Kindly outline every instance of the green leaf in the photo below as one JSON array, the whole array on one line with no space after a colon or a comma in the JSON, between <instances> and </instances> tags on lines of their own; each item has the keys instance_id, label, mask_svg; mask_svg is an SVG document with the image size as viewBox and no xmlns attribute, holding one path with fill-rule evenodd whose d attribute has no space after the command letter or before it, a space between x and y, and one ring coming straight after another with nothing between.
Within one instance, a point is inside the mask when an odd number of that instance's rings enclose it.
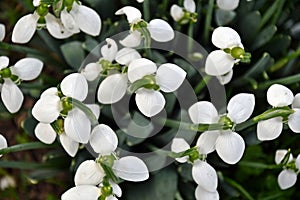
<instances>
[{"instance_id":1,"label":"green leaf","mask_svg":"<svg viewBox=\"0 0 300 200\"><path fill-rule=\"evenodd\" d=\"M218 25L219 26L223 26L228 24L235 18L236 14L234 11L229 11L221 9L217 9L215 12L215 18L216 22Z\"/></svg>"},{"instance_id":2,"label":"green leaf","mask_svg":"<svg viewBox=\"0 0 300 200\"><path fill-rule=\"evenodd\" d=\"M274 61L268 53L264 53L262 57L252 66L250 68L244 75L243 78L247 78L250 77L254 78L263 73L267 68L267 67L271 66Z\"/></svg>"},{"instance_id":3,"label":"green leaf","mask_svg":"<svg viewBox=\"0 0 300 200\"><path fill-rule=\"evenodd\" d=\"M129 123L127 130L125 130L125 131L127 135L127 142L128 146L133 146L139 144L148 138L154 128L153 124L146 118L138 112L135 112L133 115L132 119Z\"/></svg>"},{"instance_id":4,"label":"green leaf","mask_svg":"<svg viewBox=\"0 0 300 200\"><path fill-rule=\"evenodd\" d=\"M243 42L244 41L250 42L256 33L258 29L259 23L261 19L261 15L260 12L256 11L252 11L254 12L249 13L245 16L243 16L240 20L239 24L241 32L241 37L243 38Z\"/></svg>"},{"instance_id":5,"label":"green leaf","mask_svg":"<svg viewBox=\"0 0 300 200\"><path fill-rule=\"evenodd\" d=\"M77 41L73 41L62 45L60 46L63 56L68 64L74 69L79 69L85 57L85 55L84 51L82 47L82 43Z\"/></svg>"},{"instance_id":6,"label":"green leaf","mask_svg":"<svg viewBox=\"0 0 300 200\"><path fill-rule=\"evenodd\" d=\"M270 41L276 32L277 31L277 27L273 25L271 25L269 26L264 29L256 36L254 41L253 42L253 46L252 44L251 49L252 51L257 49L261 47Z\"/></svg>"},{"instance_id":7,"label":"green leaf","mask_svg":"<svg viewBox=\"0 0 300 200\"><path fill-rule=\"evenodd\" d=\"M170 166L159 171L148 180L148 181L140 183L126 183L126 185L124 199L129 200L135 200L139 199L148 200L174 200L175 198L175 194L177 190L177 185L178 179L176 171L172 168Z\"/></svg>"},{"instance_id":8,"label":"green leaf","mask_svg":"<svg viewBox=\"0 0 300 200\"><path fill-rule=\"evenodd\" d=\"M279 34L279 35L274 36L271 40L263 49L264 49L270 53L271 55L286 54L291 43L291 37L288 35Z\"/></svg>"}]
</instances>

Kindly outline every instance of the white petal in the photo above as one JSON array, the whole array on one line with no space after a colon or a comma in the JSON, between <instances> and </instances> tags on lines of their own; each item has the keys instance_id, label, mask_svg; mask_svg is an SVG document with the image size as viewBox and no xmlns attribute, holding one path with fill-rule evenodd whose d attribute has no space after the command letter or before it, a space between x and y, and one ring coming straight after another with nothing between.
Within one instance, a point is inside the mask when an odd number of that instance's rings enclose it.
<instances>
[{"instance_id":1,"label":"white petal","mask_svg":"<svg viewBox=\"0 0 300 200\"><path fill-rule=\"evenodd\" d=\"M200 154L208 154L214 151L215 149L216 142L218 137L219 137L220 133L220 131L206 131L202 133L198 139L197 142L196 147L197 145Z\"/></svg>"},{"instance_id":2,"label":"white petal","mask_svg":"<svg viewBox=\"0 0 300 200\"><path fill-rule=\"evenodd\" d=\"M113 195L114 193L117 197L121 197L122 195L122 190L119 185L111 181L109 181L110 184L113 190Z\"/></svg>"},{"instance_id":3,"label":"white petal","mask_svg":"<svg viewBox=\"0 0 300 200\"><path fill-rule=\"evenodd\" d=\"M299 93L295 95L292 105L292 108L299 108L300 110L300 93Z\"/></svg>"},{"instance_id":4,"label":"white petal","mask_svg":"<svg viewBox=\"0 0 300 200\"><path fill-rule=\"evenodd\" d=\"M42 70L43 66L43 62L38 59L34 58L24 58L20 60L12 67L11 68L12 73L16 75L22 80L32 80L38 77L40 74Z\"/></svg>"},{"instance_id":5,"label":"white petal","mask_svg":"<svg viewBox=\"0 0 300 200\"><path fill-rule=\"evenodd\" d=\"M150 117L151 117L159 113L163 109L165 105L165 101L164 97L160 92L152 90L144 89L139 89L136 93L135 100L138 108L145 116Z\"/></svg>"},{"instance_id":6,"label":"white petal","mask_svg":"<svg viewBox=\"0 0 300 200\"><path fill-rule=\"evenodd\" d=\"M275 156L275 162L276 164L280 164L280 163L287 153L288 151L284 149L279 149L281 150L277 150ZM292 154L290 154L288 162L290 162L294 159L293 158Z\"/></svg>"},{"instance_id":7,"label":"white petal","mask_svg":"<svg viewBox=\"0 0 300 200\"><path fill-rule=\"evenodd\" d=\"M299 153L295 161L295 164L298 170L300 170L300 155Z\"/></svg>"},{"instance_id":8,"label":"white petal","mask_svg":"<svg viewBox=\"0 0 300 200\"><path fill-rule=\"evenodd\" d=\"M4 136L0 134L0 150L8 147L7 141L5 137ZM0 157L2 156L1 154Z\"/></svg>"},{"instance_id":9,"label":"white petal","mask_svg":"<svg viewBox=\"0 0 300 200\"><path fill-rule=\"evenodd\" d=\"M111 63L114 59L115 60L116 55L118 51L118 47L116 43L113 39L108 38L105 40L107 44L101 47L101 53L104 59L110 61Z\"/></svg>"},{"instance_id":10,"label":"white petal","mask_svg":"<svg viewBox=\"0 0 300 200\"><path fill-rule=\"evenodd\" d=\"M70 111L69 111L67 116L64 121L64 127L66 135L72 139L76 142L85 144L89 142L88 141L90 137L91 127L91 123L85 114L81 110L77 108L74 108Z\"/></svg>"},{"instance_id":11,"label":"white petal","mask_svg":"<svg viewBox=\"0 0 300 200\"><path fill-rule=\"evenodd\" d=\"M224 10L228 10L229 11L233 10L237 8L240 0L217 0L217 3L218 7Z\"/></svg>"},{"instance_id":12,"label":"white petal","mask_svg":"<svg viewBox=\"0 0 300 200\"><path fill-rule=\"evenodd\" d=\"M279 185L282 190L283 190L287 189L291 187L296 183L297 179L297 175L294 171L285 169L282 171L281 171L279 175L277 180Z\"/></svg>"},{"instance_id":13,"label":"white petal","mask_svg":"<svg viewBox=\"0 0 300 200\"><path fill-rule=\"evenodd\" d=\"M300 109L294 109L295 111L295 113L291 114L288 119L288 125L291 130L296 133L300 133Z\"/></svg>"},{"instance_id":14,"label":"white petal","mask_svg":"<svg viewBox=\"0 0 300 200\"><path fill-rule=\"evenodd\" d=\"M35 128L34 132L36 137L42 142L48 144L52 144L55 140L57 135L53 128L52 128L50 124L42 123L38 123L36 127Z\"/></svg>"},{"instance_id":15,"label":"white petal","mask_svg":"<svg viewBox=\"0 0 300 200\"><path fill-rule=\"evenodd\" d=\"M63 147L68 154L72 157L74 157L76 154L78 150L79 146L78 142L76 142L69 137L64 133L60 135L60 141Z\"/></svg>"},{"instance_id":16,"label":"white petal","mask_svg":"<svg viewBox=\"0 0 300 200\"><path fill-rule=\"evenodd\" d=\"M129 48L122 48L121 50L117 52L115 60L119 63L119 64L128 66L130 62L136 59L142 58L141 57L141 56L135 49Z\"/></svg>"},{"instance_id":17,"label":"white petal","mask_svg":"<svg viewBox=\"0 0 300 200\"><path fill-rule=\"evenodd\" d=\"M72 15L68 12L67 13L66 7L65 9L61 11L60 15L61 21L64 26L69 32L74 33L78 33L80 32L79 28L74 19Z\"/></svg>"},{"instance_id":18,"label":"white petal","mask_svg":"<svg viewBox=\"0 0 300 200\"><path fill-rule=\"evenodd\" d=\"M225 75L231 71L233 67L235 62L234 58L223 51L221 50L214 50L216 51L212 51L208 56L206 60L205 67L205 72L210 75L215 76Z\"/></svg>"},{"instance_id":19,"label":"white petal","mask_svg":"<svg viewBox=\"0 0 300 200\"><path fill-rule=\"evenodd\" d=\"M84 69L82 69L81 74L89 81L94 81L99 75L102 71L103 70L101 65L98 63L90 63L86 65Z\"/></svg>"},{"instance_id":20,"label":"white petal","mask_svg":"<svg viewBox=\"0 0 300 200\"><path fill-rule=\"evenodd\" d=\"M133 48L139 46L141 42L142 38L141 33L139 31L135 30L133 31L127 36L122 40L118 41L121 42L119 43L126 47L130 47Z\"/></svg>"},{"instance_id":21,"label":"white petal","mask_svg":"<svg viewBox=\"0 0 300 200\"><path fill-rule=\"evenodd\" d=\"M189 149L190 149L190 145L182 138L174 138L172 141L171 147L171 151L177 153L183 152ZM188 158L188 156L183 156L185 157L177 158L176 157L176 161L180 162L181 163L187 162Z\"/></svg>"},{"instance_id":22,"label":"white petal","mask_svg":"<svg viewBox=\"0 0 300 200\"><path fill-rule=\"evenodd\" d=\"M5 79L3 85L2 84L1 97L3 102L5 106L10 113L16 113L21 108L24 98L22 91L20 90L16 84L9 79Z\"/></svg>"},{"instance_id":23,"label":"white petal","mask_svg":"<svg viewBox=\"0 0 300 200\"><path fill-rule=\"evenodd\" d=\"M245 121L250 117L253 112L255 104L255 96L252 94L245 93L241 93L232 97L229 102L227 107L228 113L228 115L227 115L233 122L237 124L241 123Z\"/></svg>"},{"instance_id":24,"label":"white petal","mask_svg":"<svg viewBox=\"0 0 300 200\"><path fill-rule=\"evenodd\" d=\"M86 104L87 107L90 108L93 113L97 119L99 118L100 114L100 106L96 104Z\"/></svg>"},{"instance_id":25,"label":"white petal","mask_svg":"<svg viewBox=\"0 0 300 200\"><path fill-rule=\"evenodd\" d=\"M152 74L156 72L157 68L156 64L150 60L145 58L140 58L135 60L134 60L129 64L128 69L128 78L131 83L135 82L135 81L140 79L147 75L148 75Z\"/></svg>"},{"instance_id":26,"label":"white petal","mask_svg":"<svg viewBox=\"0 0 300 200\"><path fill-rule=\"evenodd\" d=\"M19 19L16 24L13 30L12 37L12 41L15 43L27 43L33 36L36 30L37 24L39 17L37 14L28 14Z\"/></svg>"},{"instance_id":27,"label":"white petal","mask_svg":"<svg viewBox=\"0 0 300 200\"><path fill-rule=\"evenodd\" d=\"M60 39L64 39L69 37L74 34L73 33L69 31L65 28L60 20L51 14L49 13L45 16L46 26L46 27L50 34L55 38Z\"/></svg>"},{"instance_id":28,"label":"white petal","mask_svg":"<svg viewBox=\"0 0 300 200\"><path fill-rule=\"evenodd\" d=\"M109 155L115 151L118 145L118 139L116 133L108 126L104 124L99 124L101 125L98 125L93 129L91 134L90 141L89 141L94 151L102 155Z\"/></svg>"},{"instance_id":29,"label":"white petal","mask_svg":"<svg viewBox=\"0 0 300 200\"><path fill-rule=\"evenodd\" d=\"M0 24L0 41L4 41L3 40L5 37L5 26L2 24Z\"/></svg>"},{"instance_id":30,"label":"white petal","mask_svg":"<svg viewBox=\"0 0 300 200\"><path fill-rule=\"evenodd\" d=\"M174 20L175 21L179 21L184 15L184 13L182 7L178 7L180 6L174 4L174 5L171 6L171 8L170 13L172 17Z\"/></svg>"},{"instance_id":31,"label":"white petal","mask_svg":"<svg viewBox=\"0 0 300 200\"><path fill-rule=\"evenodd\" d=\"M77 169L77 170L74 177L74 181L76 186L83 185L97 185L101 183L105 174L105 173L101 166L93 160L87 160L83 162L82 162Z\"/></svg>"},{"instance_id":32,"label":"white petal","mask_svg":"<svg viewBox=\"0 0 300 200\"><path fill-rule=\"evenodd\" d=\"M118 200L115 196L111 195L105 198L107 199L104 200Z\"/></svg>"},{"instance_id":33,"label":"white petal","mask_svg":"<svg viewBox=\"0 0 300 200\"><path fill-rule=\"evenodd\" d=\"M98 89L97 98L100 103L105 104L112 104L117 102L122 99L125 94L126 94L127 88L127 82L128 82L126 74L113 74L104 79L101 83Z\"/></svg>"},{"instance_id":34,"label":"white petal","mask_svg":"<svg viewBox=\"0 0 300 200\"><path fill-rule=\"evenodd\" d=\"M218 27L213 31L212 38L212 43L217 47L221 49L230 48L238 46L241 46L241 39L238 33L233 29L229 27Z\"/></svg>"},{"instance_id":35,"label":"white petal","mask_svg":"<svg viewBox=\"0 0 300 200\"><path fill-rule=\"evenodd\" d=\"M221 133L216 142L216 150L221 159L225 162L229 164L235 164L242 158L245 148L245 143L243 139L240 135L235 132L233 132L227 131L229 132L225 132Z\"/></svg>"},{"instance_id":36,"label":"white petal","mask_svg":"<svg viewBox=\"0 0 300 200\"><path fill-rule=\"evenodd\" d=\"M194 1L195 0L184 0L184 8L188 11L192 13L194 13L196 10L196 5Z\"/></svg>"},{"instance_id":37,"label":"white petal","mask_svg":"<svg viewBox=\"0 0 300 200\"><path fill-rule=\"evenodd\" d=\"M191 119L194 124L206 124L217 123L219 119L218 113L215 107L211 102L205 101L201 101L192 105L188 110L189 115Z\"/></svg>"},{"instance_id":38,"label":"white petal","mask_svg":"<svg viewBox=\"0 0 300 200\"><path fill-rule=\"evenodd\" d=\"M83 75L78 73L74 73L65 77L62 81L60 86L63 94L66 96L74 98L80 101L84 101L87 96L88 92L88 85L87 81Z\"/></svg>"},{"instance_id":39,"label":"white petal","mask_svg":"<svg viewBox=\"0 0 300 200\"><path fill-rule=\"evenodd\" d=\"M149 31L152 39L159 42L167 42L173 39L175 34L174 35L174 31L172 28L166 21L159 19L154 19L150 21L147 28L148 28Z\"/></svg>"},{"instance_id":40,"label":"white petal","mask_svg":"<svg viewBox=\"0 0 300 200\"><path fill-rule=\"evenodd\" d=\"M260 141L273 140L277 138L281 133L283 126L282 117L277 117L266 120L260 121L259 121L257 125L257 136Z\"/></svg>"},{"instance_id":41,"label":"white petal","mask_svg":"<svg viewBox=\"0 0 300 200\"><path fill-rule=\"evenodd\" d=\"M194 162L192 170L192 174L193 178L197 184L206 190L210 192L212 192L216 191L218 182L218 179L217 174L214 168L210 166L207 162L198 160Z\"/></svg>"},{"instance_id":42,"label":"white petal","mask_svg":"<svg viewBox=\"0 0 300 200\"><path fill-rule=\"evenodd\" d=\"M62 106L60 102L60 98L58 96L48 94L50 95L44 95L44 97L38 100L34 106L32 110L32 115L39 121L45 123L51 123L56 120L59 116L62 109Z\"/></svg>"},{"instance_id":43,"label":"white petal","mask_svg":"<svg viewBox=\"0 0 300 200\"><path fill-rule=\"evenodd\" d=\"M33 0L33 4L36 8L37 7L40 5L41 0Z\"/></svg>"},{"instance_id":44,"label":"white petal","mask_svg":"<svg viewBox=\"0 0 300 200\"><path fill-rule=\"evenodd\" d=\"M233 76L233 70L230 70L229 72L223 75L219 76L217 76L217 78L222 86L223 85L224 85L230 82Z\"/></svg>"},{"instance_id":45,"label":"white petal","mask_svg":"<svg viewBox=\"0 0 300 200\"><path fill-rule=\"evenodd\" d=\"M161 65L158 69L156 73L156 81L162 91L167 92L173 92L179 88L183 82L185 78L187 73L182 69L178 66L174 64L168 63Z\"/></svg>"},{"instance_id":46,"label":"white petal","mask_svg":"<svg viewBox=\"0 0 300 200\"><path fill-rule=\"evenodd\" d=\"M0 70L7 67L9 64L9 58L6 56L0 56Z\"/></svg>"},{"instance_id":47,"label":"white petal","mask_svg":"<svg viewBox=\"0 0 300 200\"><path fill-rule=\"evenodd\" d=\"M100 196L100 189L95 186L87 185L80 185L82 186L77 186L70 189L63 194L62 193L61 200L98 200L98 199Z\"/></svg>"},{"instance_id":48,"label":"white petal","mask_svg":"<svg viewBox=\"0 0 300 200\"><path fill-rule=\"evenodd\" d=\"M138 9L131 6L126 6L122 8L115 12L117 13L114 14L119 15L125 14L127 18L127 21L130 23L134 23L139 21L140 20L141 20L142 15L140 11Z\"/></svg>"},{"instance_id":49,"label":"white petal","mask_svg":"<svg viewBox=\"0 0 300 200\"><path fill-rule=\"evenodd\" d=\"M196 190L195 191L195 196L197 200L219 200L219 195L217 191L211 192L208 191L204 189L200 186L197 186Z\"/></svg>"},{"instance_id":50,"label":"white petal","mask_svg":"<svg viewBox=\"0 0 300 200\"><path fill-rule=\"evenodd\" d=\"M294 99L294 96L291 90L288 88L282 85L278 84L274 84L268 89L267 94L267 100L269 104L275 107L281 107L291 105Z\"/></svg>"},{"instance_id":51,"label":"white petal","mask_svg":"<svg viewBox=\"0 0 300 200\"><path fill-rule=\"evenodd\" d=\"M74 1L72 11L71 9L70 13L73 17L76 23L82 31L88 34L93 36L97 36L100 34L101 28L101 19L97 12L90 8L83 5L75 6L74 5L78 3Z\"/></svg>"},{"instance_id":52,"label":"white petal","mask_svg":"<svg viewBox=\"0 0 300 200\"><path fill-rule=\"evenodd\" d=\"M130 181L136 182L143 181L147 180L149 178L149 174L148 169L144 162L140 159L134 156L127 156L117 160L115 160L115 161L112 168L115 174L119 177L125 180Z\"/></svg>"},{"instance_id":53,"label":"white petal","mask_svg":"<svg viewBox=\"0 0 300 200\"><path fill-rule=\"evenodd\" d=\"M58 89L56 87L52 87L47 89L41 94L40 98L50 98L48 97L49 95L51 99L52 98L54 97L52 96L57 96L58 98Z\"/></svg>"}]
</instances>

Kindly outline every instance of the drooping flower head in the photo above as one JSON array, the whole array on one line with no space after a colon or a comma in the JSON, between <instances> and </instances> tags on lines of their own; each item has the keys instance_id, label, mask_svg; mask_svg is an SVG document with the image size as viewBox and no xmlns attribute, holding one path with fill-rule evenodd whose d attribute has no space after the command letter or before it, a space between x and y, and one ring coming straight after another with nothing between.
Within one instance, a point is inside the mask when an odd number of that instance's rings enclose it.
<instances>
[{"instance_id":1,"label":"drooping flower head","mask_svg":"<svg viewBox=\"0 0 300 200\"><path fill-rule=\"evenodd\" d=\"M172 5L170 11L170 13L173 19L180 24L186 24L190 22L196 22L197 20L196 5L194 1L195 0L184 0L183 6L184 6L183 8L175 4Z\"/></svg>"},{"instance_id":2,"label":"drooping flower head","mask_svg":"<svg viewBox=\"0 0 300 200\"><path fill-rule=\"evenodd\" d=\"M227 27L219 27L214 30L212 37L212 43L221 50L216 50L211 52L208 56L206 60L205 67L205 72L210 75L215 76L218 78L221 84L227 84L231 80L233 73L232 69L235 64L239 62L250 62L250 57L249 53L245 53L244 48L239 35L236 31L231 28Z\"/></svg>"}]
</instances>

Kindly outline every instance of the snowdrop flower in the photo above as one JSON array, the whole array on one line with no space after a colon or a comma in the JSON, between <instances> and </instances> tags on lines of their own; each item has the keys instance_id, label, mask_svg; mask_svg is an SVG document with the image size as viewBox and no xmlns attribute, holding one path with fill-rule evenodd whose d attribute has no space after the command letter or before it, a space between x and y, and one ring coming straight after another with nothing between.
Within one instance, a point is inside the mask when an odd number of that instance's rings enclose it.
<instances>
[{"instance_id":1,"label":"snowdrop flower","mask_svg":"<svg viewBox=\"0 0 300 200\"><path fill-rule=\"evenodd\" d=\"M16 182L15 180L12 176L6 175L0 179L0 188L1 190L5 190L5 189L13 187L13 188L16 187Z\"/></svg>"},{"instance_id":2,"label":"snowdrop flower","mask_svg":"<svg viewBox=\"0 0 300 200\"><path fill-rule=\"evenodd\" d=\"M130 25L130 34L120 42L123 46L130 47L135 47L139 46L142 40L142 37L148 37L148 34L150 34L150 37L154 40L158 42L167 42L173 39L174 37L174 32L172 28L166 21L159 19L154 19L152 20L148 23L143 20L141 12L137 9L133 7L129 6L126 6L116 11L115 15L121 15L125 14ZM146 31L146 36L145 34Z\"/></svg>"},{"instance_id":3,"label":"snowdrop flower","mask_svg":"<svg viewBox=\"0 0 300 200\"><path fill-rule=\"evenodd\" d=\"M277 150L275 156L275 163L279 165L282 164L284 164L283 169L280 173L277 180L280 188L283 190L287 189L291 187L296 183L297 179L297 174L299 173L300 167L300 153L295 160L292 155L291 153L286 163L282 163L283 160L288 152L287 150L283 149L280 150Z\"/></svg>"},{"instance_id":4,"label":"snowdrop flower","mask_svg":"<svg viewBox=\"0 0 300 200\"><path fill-rule=\"evenodd\" d=\"M214 30L212 37L212 43L217 47L222 50L216 50L211 52L208 56L206 60L205 67L205 72L210 75L217 77L222 85L227 84L231 80L233 73L232 69L235 63L240 61L245 62L249 62L250 55L244 51L239 34L234 30L228 27L219 27Z\"/></svg>"},{"instance_id":5,"label":"snowdrop flower","mask_svg":"<svg viewBox=\"0 0 300 200\"><path fill-rule=\"evenodd\" d=\"M184 8L181 7L175 4L173 4L170 10L170 13L174 21L178 22L181 24L186 24L190 22L190 21L195 22L197 21L197 13L195 13L196 11L196 5L194 1L195 0L184 0Z\"/></svg>"},{"instance_id":6,"label":"snowdrop flower","mask_svg":"<svg viewBox=\"0 0 300 200\"><path fill-rule=\"evenodd\" d=\"M198 160L193 161L192 174L192 176L195 181L198 185L198 186L195 192L195 196L197 200L217 200L219 199L219 195L217 190L217 186L218 182L217 174L214 168L205 161L200 159L196 159ZM190 149L190 147L188 143L182 138L174 138L172 142L171 148L172 152L178 153L183 152L189 149ZM177 161L183 163L188 161L188 156L187 156L180 158L176 158ZM199 151L199 155L203 153Z\"/></svg>"},{"instance_id":7,"label":"snowdrop flower","mask_svg":"<svg viewBox=\"0 0 300 200\"><path fill-rule=\"evenodd\" d=\"M3 41L5 37L5 26L4 25L0 23L0 41Z\"/></svg>"},{"instance_id":8,"label":"snowdrop flower","mask_svg":"<svg viewBox=\"0 0 300 200\"><path fill-rule=\"evenodd\" d=\"M74 178L75 186L67 191L62 195L62 200L70 200L93 199L97 200L102 194L107 200L116 199L116 196L121 198L122 192L120 187L109 178L105 171L101 166L101 161L97 161L91 160L83 161L78 168ZM129 181L138 182L146 180L149 178L149 173L147 167L144 162L140 159L136 157L132 156L127 156L122 158L114 160L112 166L106 166L111 168L114 175L125 180Z\"/></svg>"},{"instance_id":9,"label":"snowdrop flower","mask_svg":"<svg viewBox=\"0 0 300 200\"><path fill-rule=\"evenodd\" d=\"M151 117L157 114L164 108L165 104L165 100L160 90L167 93L174 92L180 87L184 80L186 75L186 72L178 66L174 64L168 63L163 64L157 68L156 64L150 60L144 58L140 58L132 61L128 67L128 80L132 83L131 87L136 94L135 99L138 108L146 117ZM145 82L145 84L141 87L135 88L135 86L139 86L141 82Z\"/></svg>"},{"instance_id":10,"label":"snowdrop flower","mask_svg":"<svg viewBox=\"0 0 300 200\"><path fill-rule=\"evenodd\" d=\"M87 144L89 140L91 131L91 122L84 112L67 101L68 97L82 102L87 97L88 91L88 85L84 76L78 73L74 73L65 77L60 84L60 91L54 87L48 89L42 93L40 98L33 107L32 112L33 116L40 122L35 129L35 133L36 137L46 144L50 144L54 142L57 132L60 136L60 141L67 153L71 156L75 156L78 149L79 143ZM90 105L85 105L92 111L96 118L98 118L100 113L99 106L92 104ZM53 130L53 124L61 129L58 130Z\"/></svg>"},{"instance_id":11,"label":"snowdrop flower","mask_svg":"<svg viewBox=\"0 0 300 200\"><path fill-rule=\"evenodd\" d=\"M141 58L141 55L134 49L125 47L118 51L118 47L115 41L109 38L106 39L107 44L101 48L101 53L103 57L100 59L98 63L90 63L83 69L81 73L90 81L95 80L99 75L108 75L100 84L97 93L97 98L100 103L105 104L110 104L118 102L126 93L127 89L127 85L128 79L126 73L123 72L128 70L127 69L130 62L136 59Z\"/></svg>"},{"instance_id":12,"label":"snowdrop flower","mask_svg":"<svg viewBox=\"0 0 300 200\"><path fill-rule=\"evenodd\" d=\"M237 8L239 4L239 1L241 0L217 0L217 3L218 7L224 10L232 11L233 10Z\"/></svg>"},{"instance_id":13,"label":"snowdrop flower","mask_svg":"<svg viewBox=\"0 0 300 200\"><path fill-rule=\"evenodd\" d=\"M137 0L138 3L143 3L145 1L143 0Z\"/></svg>"},{"instance_id":14,"label":"snowdrop flower","mask_svg":"<svg viewBox=\"0 0 300 200\"><path fill-rule=\"evenodd\" d=\"M63 39L67 38L81 30L84 32L93 36L99 35L101 27L101 20L98 14L92 9L77 3L77 1L68 1L62 9L60 13L60 18L55 17L54 15L49 12L50 5L37 1L33 1L33 4L37 7L34 13L26 15L19 19L15 26L13 30L12 37L12 41L16 43L26 43L30 41L34 34L37 28L46 28L53 37L59 39Z\"/></svg>"},{"instance_id":15,"label":"snowdrop flower","mask_svg":"<svg viewBox=\"0 0 300 200\"><path fill-rule=\"evenodd\" d=\"M0 56L0 84L1 98L5 106L10 113L16 113L20 109L24 99L23 93L22 92L17 85L22 81L29 81L37 78L41 71L43 67L43 63L39 60L35 58L24 58L18 61L14 66L8 67L9 63L9 58L5 56Z\"/></svg>"},{"instance_id":16,"label":"snowdrop flower","mask_svg":"<svg viewBox=\"0 0 300 200\"><path fill-rule=\"evenodd\" d=\"M274 84L268 89L267 94L267 100L269 104L276 108L283 108L290 105L294 111L294 113L289 115L287 119L283 119L283 117L275 117L267 120L259 121L257 125L257 136L259 140L263 141L276 139L281 134L283 127L283 121L286 120L289 127L292 131L296 133L300 133L300 123L299 125L300 117L300 94L296 94L295 98L291 90L284 86L279 84Z\"/></svg>"},{"instance_id":17,"label":"snowdrop flower","mask_svg":"<svg viewBox=\"0 0 300 200\"><path fill-rule=\"evenodd\" d=\"M255 103L255 99L253 94L241 93L231 98L227 106L228 113L225 115L219 115L216 109L212 103L205 101L201 101L194 104L189 108L188 112L191 119L194 124L203 124L222 123L228 126L229 129L225 130L207 131L203 132L200 136L197 142L198 147L200 152L207 154L215 150L217 151L217 153L223 161L229 164L236 164L241 158L244 152L245 148L245 143L242 137L238 133L234 132L234 126L241 123L246 121L251 115L254 109Z\"/></svg>"},{"instance_id":18,"label":"snowdrop flower","mask_svg":"<svg viewBox=\"0 0 300 200\"><path fill-rule=\"evenodd\" d=\"M0 135L0 150L3 149L7 148L8 146L6 138L1 134ZM1 155L0 155L1 158L3 156Z\"/></svg>"}]
</instances>

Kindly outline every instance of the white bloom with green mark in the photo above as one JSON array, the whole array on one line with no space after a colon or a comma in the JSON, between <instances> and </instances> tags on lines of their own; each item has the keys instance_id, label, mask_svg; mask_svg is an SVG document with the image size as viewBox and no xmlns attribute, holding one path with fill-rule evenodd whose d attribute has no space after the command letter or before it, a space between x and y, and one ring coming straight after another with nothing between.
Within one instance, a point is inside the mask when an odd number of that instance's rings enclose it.
<instances>
[{"instance_id":1,"label":"white bloom with green mark","mask_svg":"<svg viewBox=\"0 0 300 200\"><path fill-rule=\"evenodd\" d=\"M289 127L292 131L296 133L300 133L300 94L294 95L290 89L282 85L278 84L274 84L268 89L267 94L267 100L269 104L275 108L282 108L286 107L287 109L290 104L294 113L290 114L286 120ZM271 140L278 138L282 131L283 127L283 117L279 116L267 120L259 121L257 125L257 135L258 139L262 141Z\"/></svg>"},{"instance_id":2,"label":"white bloom with green mark","mask_svg":"<svg viewBox=\"0 0 300 200\"><path fill-rule=\"evenodd\" d=\"M230 126L225 130L206 131L201 134L197 142L197 146L202 154L207 154L215 150L217 151L217 153L223 161L229 164L235 164L242 158L245 148L245 143L243 139L239 134L234 131L234 126L241 123L246 121L250 117L253 112L255 104L255 98L253 94L241 93L232 97L229 102L227 106L227 110L228 112L224 115L219 115L215 107L212 103L205 101L201 101L194 104L189 108L188 112L191 119L194 124L206 124L223 123Z\"/></svg>"},{"instance_id":3,"label":"white bloom with green mark","mask_svg":"<svg viewBox=\"0 0 300 200\"><path fill-rule=\"evenodd\" d=\"M189 22L191 18L192 20L193 18L193 16L192 16L196 11L196 5L194 0L184 0L183 5L185 7L181 7L175 4L172 5L170 11L171 16L175 22L180 22L180 24L185 24ZM188 16L185 16L186 15Z\"/></svg>"}]
</instances>

